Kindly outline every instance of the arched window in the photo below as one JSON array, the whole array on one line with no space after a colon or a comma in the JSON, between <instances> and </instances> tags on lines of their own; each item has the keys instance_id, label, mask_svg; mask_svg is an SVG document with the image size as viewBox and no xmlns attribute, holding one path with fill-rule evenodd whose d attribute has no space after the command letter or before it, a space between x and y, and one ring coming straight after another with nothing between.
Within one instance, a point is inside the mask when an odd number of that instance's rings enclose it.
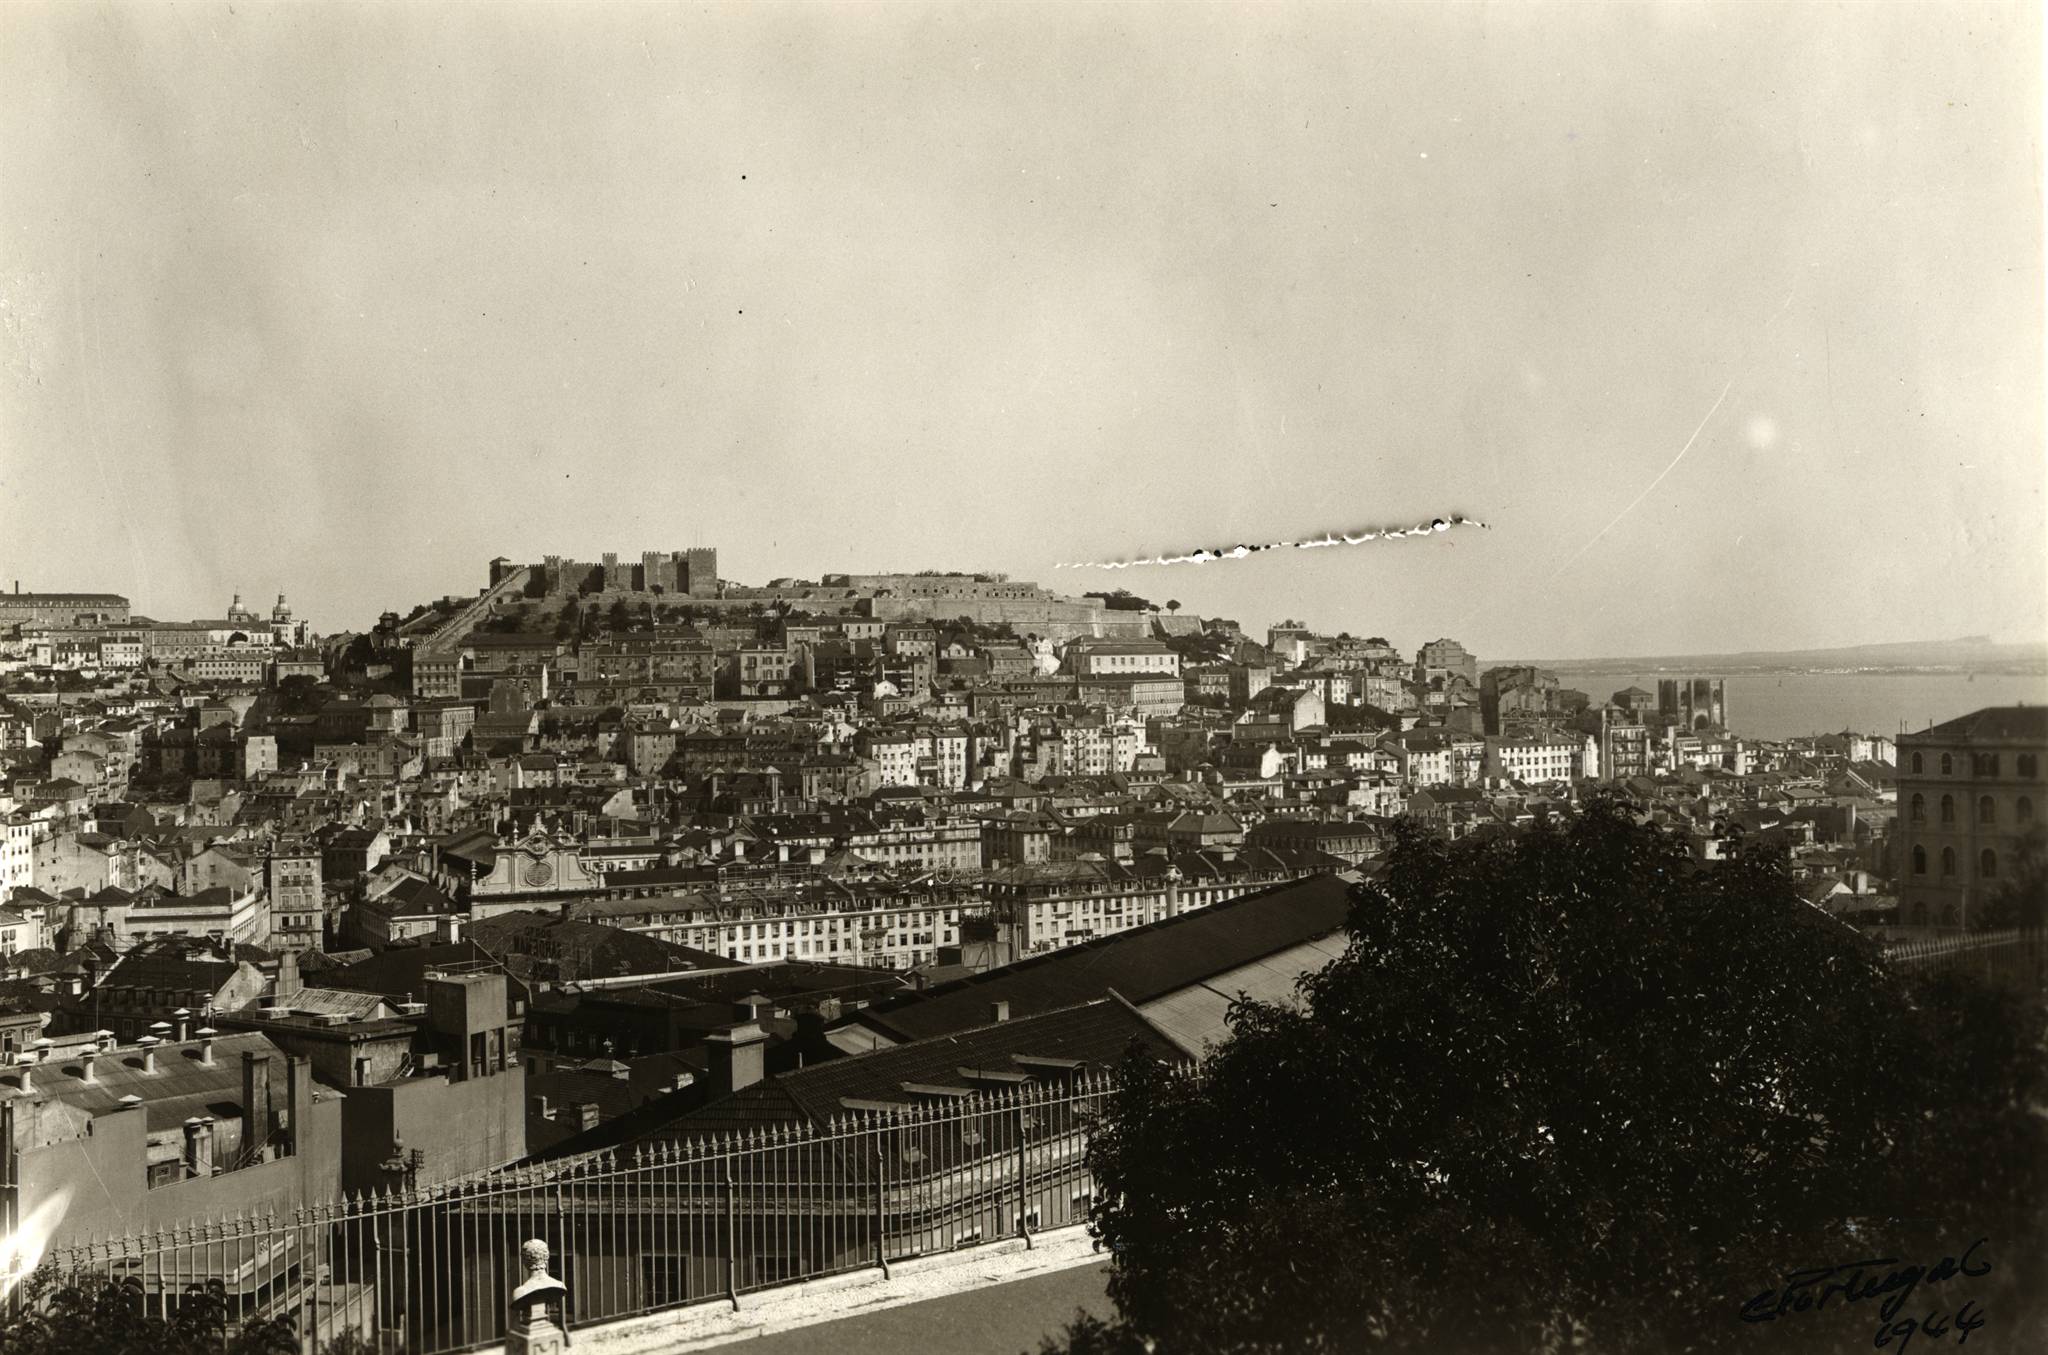
<instances>
[{"instance_id":1,"label":"arched window","mask_svg":"<svg viewBox=\"0 0 2048 1355\"><path fill-rule=\"evenodd\" d=\"M1945 776L1953 774L1953 759L1950 754L1945 753L1941 755L1940 770L1941 774Z\"/></svg>"},{"instance_id":2,"label":"arched window","mask_svg":"<svg viewBox=\"0 0 2048 1355\"><path fill-rule=\"evenodd\" d=\"M2033 818L2033 806L2030 797L2021 796L2017 799L2015 808L2017 822L2023 825L2031 823Z\"/></svg>"},{"instance_id":3,"label":"arched window","mask_svg":"<svg viewBox=\"0 0 2048 1355\"><path fill-rule=\"evenodd\" d=\"M1927 855L1926 850L1923 846L1915 845L1912 850L1912 873L1916 875L1925 875L1927 870Z\"/></svg>"},{"instance_id":4,"label":"arched window","mask_svg":"<svg viewBox=\"0 0 2048 1355\"><path fill-rule=\"evenodd\" d=\"M1923 822L1925 817L1925 801L1923 795L1916 793L1911 797L1909 809L1909 817L1912 822Z\"/></svg>"},{"instance_id":5,"label":"arched window","mask_svg":"<svg viewBox=\"0 0 2048 1355\"><path fill-rule=\"evenodd\" d=\"M1913 905L1912 918L1913 924L1923 926L1927 924L1927 904L1923 901L1918 901Z\"/></svg>"},{"instance_id":6,"label":"arched window","mask_svg":"<svg viewBox=\"0 0 2048 1355\"><path fill-rule=\"evenodd\" d=\"M1944 824L1953 824L1955 820L1955 806L1953 796L1944 794L1940 802L1940 821Z\"/></svg>"},{"instance_id":7,"label":"arched window","mask_svg":"<svg viewBox=\"0 0 2048 1355\"><path fill-rule=\"evenodd\" d=\"M1997 861L1996 854L1992 849L1986 848L1980 853L1979 864L1979 873L1982 878L1995 878L1997 874Z\"/></svg>"},{"instance_id":8,"label":"arched window","mask_svg":"<svg viewBox=\"0 0 2048 1355\"><path fill-rule=\"evenodd\" d=\"M1979 797L1977 804L1977 821L1981 824L1991 824L1995 822L1995 802L1991 796L1985 795Z\"/></svg>"},{"instance_id":9,"label":"arched window","mask_svg":"<svg viewBox=\"0 0 2048 1355\"><path fill-rule=\"evenodd\" d=\"M1954 876L1956 868L1956 856L1953 847L1944 847L1941 852L1940 863L1940 872L1943 877Z\"/></svg>"},{"instance_id":10,"label":"arched window","mask_svg":"<svg viewBox=\"0 0 2048 1355\"><path fill-rule=\"evenodd\" d=\"M1912 772L1916 774L1924 772L1923 755L1917 751L1912 754L1910 767Z\"/></svg>"},{"instance_id":11,"label":"arched window","mask_svg":"<svg viewBox=\"0 0 2048 1355\"><path fill-rule=\"evenodd\" d=\"M2029 753L2022 753L2017 756L2017 767L2018 775L2024 778L2033 779L2038 775L2038 764L2036 755Z\"/></svg>"}]
</instances>

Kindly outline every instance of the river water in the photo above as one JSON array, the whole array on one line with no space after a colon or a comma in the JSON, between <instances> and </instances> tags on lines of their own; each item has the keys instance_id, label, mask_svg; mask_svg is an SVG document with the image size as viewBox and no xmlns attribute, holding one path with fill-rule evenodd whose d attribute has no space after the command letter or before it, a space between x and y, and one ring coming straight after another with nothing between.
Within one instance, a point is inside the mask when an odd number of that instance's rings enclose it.
<instances>
[{"instance_id":1,"label":"river water","mask_svg":"<svg viewBox=\"0 0 2048 1355\"><path fill-rule=\"evenodd\" d=\"M1909 732L1992 705L2048 705L2048 676L1932 674L1765 673L1725 675L1726 718L1732 732L1748 737L1777 740L1803 735L1845 731L1896 736L1902 727ZM1637 686L1655 695L1658 677L1724 676L1704 668L1687 672L1558 672L1560 686L1586 692L1597 705L1622 688Z\"/></svg>"}]
</instances>

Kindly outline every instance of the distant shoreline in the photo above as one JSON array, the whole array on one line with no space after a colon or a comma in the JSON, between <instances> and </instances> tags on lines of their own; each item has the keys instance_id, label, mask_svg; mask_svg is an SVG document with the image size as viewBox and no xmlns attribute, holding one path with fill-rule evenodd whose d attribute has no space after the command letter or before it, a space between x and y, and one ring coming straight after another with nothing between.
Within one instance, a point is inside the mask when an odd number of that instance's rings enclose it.
<instances>
[{"instance_id":1,"label":"distant shoreline","mask_svg":"<svg viewBox=\"0 0 2048 1355\"><path fill-rule=\"evenodd\" d=\"M1650 673L1704 677L1782 675L1979 677L1983 676L2048 678L2048 664L2023 663L1882 665L1767 664L1719 661L1704 657L1696 659L1672 660L1621 659L1590 661L1511 660L1485 663L1481 667L1535 666L1562 676L1577 674Z\"/></svg>"}]
</instances>

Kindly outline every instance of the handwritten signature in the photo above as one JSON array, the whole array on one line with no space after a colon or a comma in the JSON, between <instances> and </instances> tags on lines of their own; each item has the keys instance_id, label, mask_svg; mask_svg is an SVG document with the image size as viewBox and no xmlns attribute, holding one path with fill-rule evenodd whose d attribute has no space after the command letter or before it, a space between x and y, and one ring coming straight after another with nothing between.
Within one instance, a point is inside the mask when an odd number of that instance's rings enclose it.
<instances>
[{"instance_id":1,"label":"handwritten signature","mask_svg":"<svg viewBox=\"0 0 2048 1355\"><path fill-rule=\"evenodd\" d=\"M1937 1308L1923 1321L1895 1319L1920 1284L1940 1284L1959 1277L1978 1278L1993 1270L1992 1262L1975 1256L1989 1239L1979 1237L1959 1256L1945 1256L1932 1265L1901 1265L1896 1257L1873 1258L1788 1271L1780 1288L1766 1290L1741 1305L1740 1318L1747 1322L1769 1322L1788 1315L1826 1309L1830 1299L1839 1297L1845 1306L1881 1297L1876 1348L1884 1348L1896 1337L1901 1353L1915 1332L1938 1338L1954 1329L1959 1344L1985 1323L1984 1310L1966 1299L1951 1320L1943 1318Z\"/></svg>"}]
</instances>

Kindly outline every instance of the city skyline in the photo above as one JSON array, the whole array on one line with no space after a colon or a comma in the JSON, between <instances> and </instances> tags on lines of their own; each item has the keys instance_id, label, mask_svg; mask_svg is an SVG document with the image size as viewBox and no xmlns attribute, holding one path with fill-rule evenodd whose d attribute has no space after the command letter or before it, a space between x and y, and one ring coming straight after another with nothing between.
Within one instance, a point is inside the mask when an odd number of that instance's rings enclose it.
<instances>
[{"instance_id":1,"label":"city skyline","mask_svg":"<svg viewBox=\"0 0 2048 1355\"><path fill-rule=\"evenodd\" d=\"M717 538L733 578L943 567L999 571L1072 593L1115 586L1257 627L1299 611L1326 628L1461 637L1479 653L1575 658L2048 632L2041 465L2037 15L2024 7L1697 7L1195 10L1171 26L1095 9L671 9L22 6L2 15L6 386L0 409L0 576L29 588L120 590L149 614L193 615L283 592L322 629L361 629L381 610L480 587L477 560ZM1078 572L1053 566L1457 516L1488 529L1207 565Z\"/></svg>"}]
</instances>

